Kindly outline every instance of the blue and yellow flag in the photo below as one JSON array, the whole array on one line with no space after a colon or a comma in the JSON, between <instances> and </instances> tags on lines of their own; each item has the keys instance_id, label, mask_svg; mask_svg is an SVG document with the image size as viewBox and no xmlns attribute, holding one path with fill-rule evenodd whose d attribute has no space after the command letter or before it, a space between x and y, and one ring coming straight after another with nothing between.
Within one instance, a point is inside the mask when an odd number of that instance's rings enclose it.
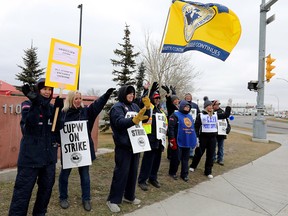
<instances>
[{"instance_id":1,"label":"blue and yellow flag","mask_svg":"<svg viewBox=\"0 0 288 216\"><path fill-rule=\"evenodd\" d=\"M189 50L197 50L206 54L225 61L239 40L241 33L241 24L236 14L225 6L218 4L211 3L205 4L194 2L179 0L177 0L171 5L170 10L168 24L166 31L166 35L164 40L164 44L162 48L162 53L182 53Z\"/></svg>"}]
</instances>

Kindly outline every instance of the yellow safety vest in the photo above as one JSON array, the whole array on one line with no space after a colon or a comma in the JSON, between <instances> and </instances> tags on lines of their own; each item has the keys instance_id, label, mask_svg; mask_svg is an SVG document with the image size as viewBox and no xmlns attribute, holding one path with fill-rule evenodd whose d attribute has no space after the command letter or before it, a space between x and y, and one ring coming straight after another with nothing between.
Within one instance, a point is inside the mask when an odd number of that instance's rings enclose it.
<instances>
[{"instance_id":1,"label":"yellow safety vest","mask_svg":"<svg viewBox=\"0 0 288 216\"><path fill-rule=\"evenodd\" d=\"M142 125L146 133L147 134L151 134L152 132L152 118L154 106L153 104L150 104L150 115L148 121L146 123L142 123ZM165 114L161 109L160 111L164 114L165 118L166 126L168 123L167 118Z\"/></svg>"}]
</instances>

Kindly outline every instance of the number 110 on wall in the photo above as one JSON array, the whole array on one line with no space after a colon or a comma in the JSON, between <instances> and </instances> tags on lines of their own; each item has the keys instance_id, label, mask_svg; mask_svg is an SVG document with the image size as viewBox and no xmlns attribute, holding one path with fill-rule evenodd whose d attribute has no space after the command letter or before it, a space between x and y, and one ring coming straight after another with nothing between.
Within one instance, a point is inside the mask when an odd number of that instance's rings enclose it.
<instances>
[{"instance_id":1,"label":"number 110 on wall","mask_svg":"<svg viewBox=\"0 0 288 216\"><path fill-rule=\"evenodd\" d=\"M11 114L15 113L17 114L21 114L21 105L19 104L16 105L12 104L10 105L4 104L2 105L3 109L3 113L5 114L9 113Z\"/></svg>"}]
</instances>

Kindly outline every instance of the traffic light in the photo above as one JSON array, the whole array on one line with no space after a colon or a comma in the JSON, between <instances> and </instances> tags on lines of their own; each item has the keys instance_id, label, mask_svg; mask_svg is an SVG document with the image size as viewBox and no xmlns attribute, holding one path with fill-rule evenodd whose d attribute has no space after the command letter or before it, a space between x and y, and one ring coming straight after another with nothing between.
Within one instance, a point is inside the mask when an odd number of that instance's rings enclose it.
<instances>
[{"instance_id":1,"label":"traffic light","mask_svg":"<svg viewBox=\"0 0 288 216\"><path fill-rule=\"evenodd\" d=\"M272 63L277 59L272 58L270 53L267 57L266 62L266 81L269 82L270 82L270 80L275 74L276 73L271 73L271 71L277 66L272 65Z\"/></svg>"}]
</instances>

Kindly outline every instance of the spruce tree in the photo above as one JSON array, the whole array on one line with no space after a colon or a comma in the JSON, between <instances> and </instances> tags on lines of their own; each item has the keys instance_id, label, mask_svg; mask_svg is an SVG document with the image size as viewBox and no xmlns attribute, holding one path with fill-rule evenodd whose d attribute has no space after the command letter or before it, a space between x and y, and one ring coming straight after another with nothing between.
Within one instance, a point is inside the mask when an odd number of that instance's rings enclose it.
<instances>
[{"instance_id":1,"label":"spruce tree","mask_svg":"<svg viewBox=\"0 0 288 216\"><path fill-rule=\"evenodd\" d=\"M116 49L113 51L115 55L119 57L118 61L115 59L111 59L111 64L115 67L112 72L112 73L115 77L111 80L118 83L116 85L120 86L120 87L124 85L130 85L134 86L136 83L135 78L135 74L136 70L134 68L136 67L136 63L135 58L140 54L138 53L134 53L133 50L134 46L131 44L130 37L130 33L129 26L126 24L124 31L123 43L118 43L118 45L122 48L120 49ZM110 125L109 112L111 108L115 103L117 100L116 95L117 97L117 93L116 93L112 95L111 96L109 100L103 109L105 111L103 119L105 122L105 124L100 126L100 130L104 132L110 128Z\"/></svg>"},{"instance_id":2,"label":"spruce tree","mask_svg":"<svg viewBox=\"0 0 288 216\"><path fill-rule=\"evenodd\" d=\"M25 66L17 65L18 67L22 69L22 71L17 74L15 79L20 81L24 84L26 83L30 85L34 85L37 81L45 72L44 73L45 68L40 68L40 61L37 60L37 48L32 46L31 44L31 48L24 50L24 52L25 56L23 57L22 58Z\"/></svg>"},{"instance_id":3,"label":"spruce tree","mask_svg":"<svg viewBox=\"0 0 288 216\"><path fill-rule=\"evenodd\" d=\"M145 75L145 71L146 69L144 63L145 62L141 62L140 66L138 68L138 72L136 78L136 97L139 98L141 97L142 92L143 88L143 84Z\"/></svg>"}]
</instances>

